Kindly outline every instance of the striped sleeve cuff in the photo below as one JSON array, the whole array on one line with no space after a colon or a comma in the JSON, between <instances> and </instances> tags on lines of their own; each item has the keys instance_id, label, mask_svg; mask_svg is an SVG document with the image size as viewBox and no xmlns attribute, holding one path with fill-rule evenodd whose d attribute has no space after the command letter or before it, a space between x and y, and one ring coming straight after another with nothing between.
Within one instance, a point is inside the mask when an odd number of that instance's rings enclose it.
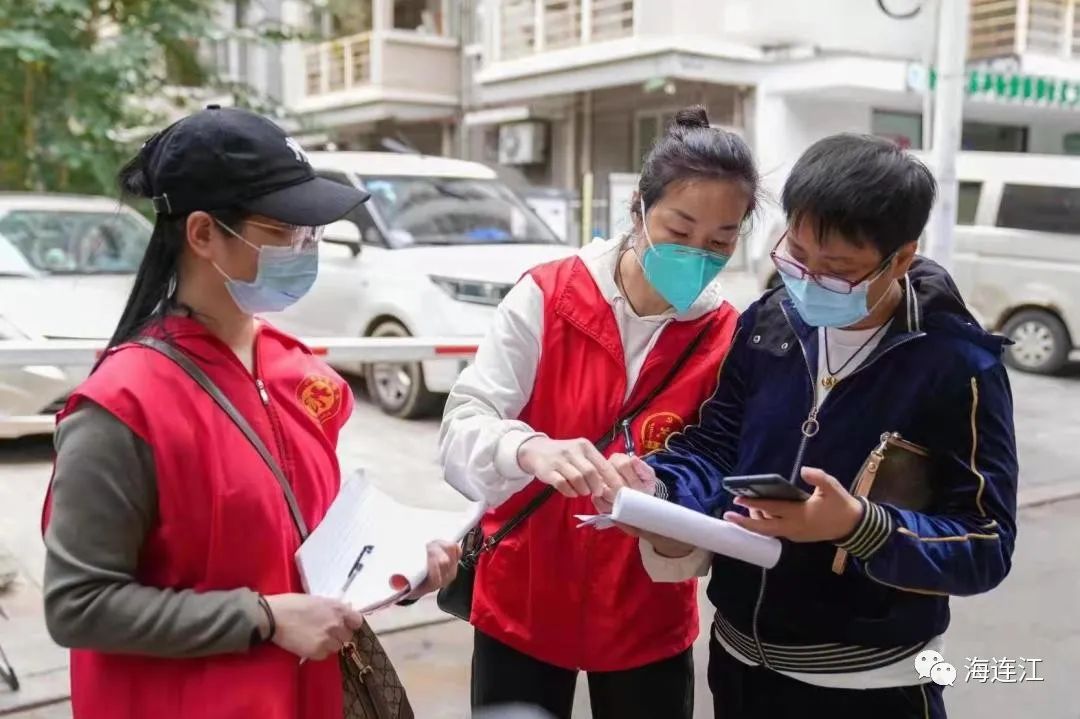
<instances>
[{"instance_id":1,"label":"striped sleeve cuff","mask_svg":"<svg viewBox=\"0 0 1080 719\"><path fill-rule=\"evenodd\" d=\"M654 497L664 500L670 500L670 493L666 484L657 478L653 492Z\"/></svg>"},{"instance_id":2,"label":"striped sleeve cuff","mask_svg":"<svg viewBox=\"0 0 1080 719\"><path fill-rule=\"evenodd\" d=\"M885 508L862 497L857 497L858 501L863 505L863 514L862 518L852 533L842 541L837 543L838 547L846 551L851 555L862 560L868 559L883 546L893 532L894 522L891 516Z\"/></svg>"}]
</instances>

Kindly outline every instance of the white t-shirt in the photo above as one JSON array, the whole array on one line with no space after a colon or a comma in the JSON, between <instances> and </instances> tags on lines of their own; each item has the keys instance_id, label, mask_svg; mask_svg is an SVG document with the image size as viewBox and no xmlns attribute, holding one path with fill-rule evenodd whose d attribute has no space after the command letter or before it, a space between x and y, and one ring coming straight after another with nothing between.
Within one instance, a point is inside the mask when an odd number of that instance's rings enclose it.
<instances>
[{"instance_id":1,"label":"white t-shirt","mask_svg":"<svg viewBox=\"0 0 1080 719\"><path fill-rule=\"evenodd\" d=\"M872 353L888 330L889 321L886 325L862 330L849 330L830 328L818 328L818 357L817 388L819 408L836 384L829 386L822 380L830 375L838 382L852 374Z\"/></svg>"}]
</instances>

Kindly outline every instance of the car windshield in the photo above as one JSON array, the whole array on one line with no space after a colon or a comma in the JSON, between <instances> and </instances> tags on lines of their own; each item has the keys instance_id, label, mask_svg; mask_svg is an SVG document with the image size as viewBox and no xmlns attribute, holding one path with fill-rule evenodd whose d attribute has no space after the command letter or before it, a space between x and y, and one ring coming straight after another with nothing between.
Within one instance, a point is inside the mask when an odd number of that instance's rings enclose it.
<instances>
[{"instance_id":1,"label":"car windshield","mask_svg":"<svg viewBox=\"0 0 1080 719\"><path fill-rule=\"evenodd\" d=\"M385 225L390 245L397 248L419 245L516 244L552 244L558 241L550 229L515 195L503 184L495 180L428 177L364 177L363 186L371 193L374 209Z\"/></svg>"},{"instance_id":2,"label":"car windshield","mask_svg":"<svg viewBox=\"0 0 1080 719\"><path fill-rule=\"evenodd\" d=\"M150 238L150 230L145 224L124 213L60 210L26 210L14 209L0 216L0 274L32 275L37 273L86 275L99 274L127 274L136 272Z\"/></svg>"}]
</instances>

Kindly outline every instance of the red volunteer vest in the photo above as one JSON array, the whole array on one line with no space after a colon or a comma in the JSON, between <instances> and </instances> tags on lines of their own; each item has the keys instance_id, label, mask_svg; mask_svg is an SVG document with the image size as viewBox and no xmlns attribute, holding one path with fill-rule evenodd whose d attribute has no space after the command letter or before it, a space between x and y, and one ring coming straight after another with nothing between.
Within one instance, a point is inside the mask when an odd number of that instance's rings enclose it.
<instances>
[{"instance_id":1,"label":"red volunteer vest","mask_svg":"<svg viewBox=\"0 0 1080 719\"><path fill-rule=\"evenodd\" d=\"M293 558L300 541L277 481L248 441L213 400L168 358L142 346L126 345L115 350L72 396L59 422L85 399L97 403L119 418L153 449L158 500L157 521L144 544L136 577L142 585L199 592L247 587L266 595L304 591ZM300 664L298 658L270 644L245 653L188 659L167 659L76 650L71 653L72 699L75 719L242 719L340 719L343 713L341 679L336 659ZM168 320L169 339L194 359L246 417L287 474L309 528L318 525L339 489L340 471L335 452L339 430L352 412L352 394L346 382L298 341L264 324L255 343L254 378L230 350L195 320L176 318ZM262 402L255 377L264 383L268 401ZM43 523L50 521L47 497Z\"/></svg>"},{"instance_id":2,"label":"red volunteer vest","mask_svg":"<svg viewBox=\"0 0 1080 719\"><path fill-rule=\"evenodd\" d=\"M578 529L574 515L596 513L591 499L553 496L478 564L471 619L474 627L519 651L556 666L589 671L623 671L675 656L693 644L699 630L695 580L679 583L653 583L643 568L637 540L615 530ZM644 399L661 380L688 344L708 323L707 335L670 384L630 425L640 455L660 449L669 434L696 420L699 407L714 391L720 364L729 347L738 313L728 303L696 320L668 324L645 361L636 385L626 403L626 371L620 336L612 310L581 260L575 257L539 267L530 273L544 296L543 342L533 392L519 418L555 439L586 438L595 441L606 435L621 415ZM485 515L482 528L488 537L544 488L537 481ZM607 451L608 455L625 450L621 436Z\"/></svg>"}]
</instances>

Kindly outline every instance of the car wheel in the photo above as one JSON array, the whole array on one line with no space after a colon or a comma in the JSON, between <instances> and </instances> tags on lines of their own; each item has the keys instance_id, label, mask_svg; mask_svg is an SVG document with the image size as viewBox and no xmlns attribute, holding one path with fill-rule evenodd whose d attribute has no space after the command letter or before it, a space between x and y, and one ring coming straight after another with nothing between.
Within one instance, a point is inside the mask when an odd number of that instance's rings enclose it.
<instances>
[{"instance_id":1,"label":"car wheel","mask_svg":"<svg viewBox=\"0 0 1080 719\"><path fill-rule=\"evenodd\" d=\"M1003 328L1003 333L1015 343L1006 349L1005 358L1007 363L1014 368L1038 374L1053 374L1061 370L1067 362L1072 345L1067 329L1058 317L1051 313L1043 310L1024 310L1016 314L1007 321Z\"/></svg>"},{"instance_id":2,"label":"car wheel","mask_svg":"<svg viewBox=\"0 0 1080 719\"><path fill-rule=\"evenodd\" d=\"M366 366L364 374L368 391L372 399L384 413L398 418L413 419L431 416L438 411L441 397L427 390L421 362L407 363L373 363ZM396 321L385 321L374 327L369 336L374 337L410 337L406 328Z\"/></svg>"}]
</instances>

